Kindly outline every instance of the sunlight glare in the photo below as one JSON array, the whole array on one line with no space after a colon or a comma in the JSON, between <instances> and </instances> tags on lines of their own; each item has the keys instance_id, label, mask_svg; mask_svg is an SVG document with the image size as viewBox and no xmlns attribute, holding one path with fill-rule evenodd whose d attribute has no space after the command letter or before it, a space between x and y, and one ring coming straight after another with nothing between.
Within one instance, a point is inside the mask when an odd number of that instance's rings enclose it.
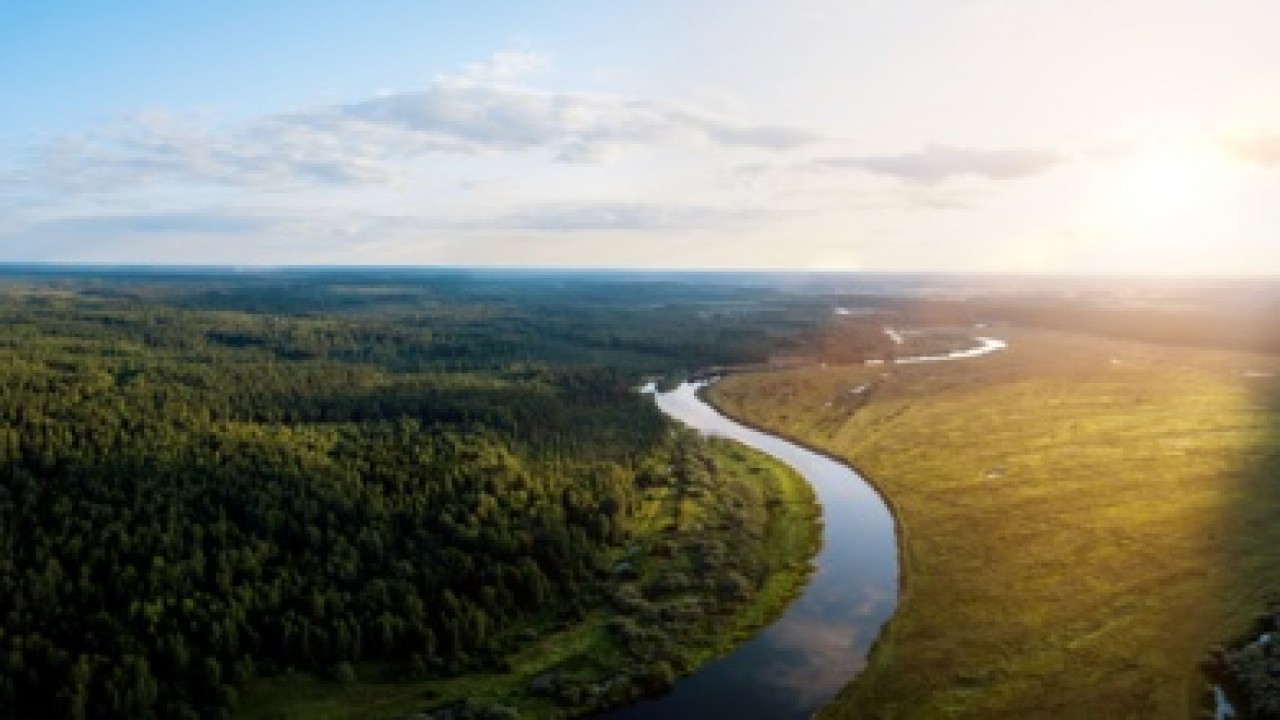
<instances>
[{"instance_id":1,"label":"sunlight glare","mask_svg":"<svg viewBox=\"0 0 1280 720\"><path fill-rule=\"evenodd\" d=\"M1192 272L1201 263L1212 260L1216 242L1233 223L1227 163L1218 149L1209 142L1194 138L1154 138L1129 152L1119 163L1108 195L1103 202L1116 244L1111 250L1115 263L1155 272Z\"/></svg>"},{"instance_id":2,"label":"sunlight glare","mask_svg":"<svg viewBox=\"0 0 1280 720\"><path fill-rule=\"evenodd\" d=\"M1185 217L1188 213L1204 211L1216 194L1222 168L1220 159L1212 149L1200 143L1181 141L1172 143L1147 146L1136 150L1125 171L1121 181L1121 200L1127 207L1135 220L1145 223L1159 223Z\"/></svg>"}]
</instances>

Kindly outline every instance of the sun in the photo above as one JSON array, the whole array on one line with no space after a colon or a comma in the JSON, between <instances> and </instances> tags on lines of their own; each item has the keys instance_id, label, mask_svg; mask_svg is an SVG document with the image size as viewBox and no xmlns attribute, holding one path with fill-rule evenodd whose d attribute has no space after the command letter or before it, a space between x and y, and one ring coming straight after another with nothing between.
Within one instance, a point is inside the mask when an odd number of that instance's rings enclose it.
<instances>
[{"instance_id":1,"label":"sun","mask_svg":"<svg viewBox=\"0 0 1280 720\"><path fill-rule=\"evenodd\" d=\"M1116 265L1131 269L1154 272L1195 272L1203 262L1212 263L1216 245L1234 221L1228 162L1217 144L1197 137L1151 137L1119 156L1107 173L1111 181L1103 183L1102 218L1111 239L1108 250Z\"/></svg>"},{"instance_id":2,"label":"sun","mask_svg":"<svg viewBox=\"0 0 1280 720\"><path fill-rule=\"evenodd\" d=\"M1163 225L1184 220L1190 215L1212 210L1222 184L1223 162L1219 152L1207 143L1186 139L1153 142L1136 148L1121 170L1118 201L1122 203L1133 221L1143 224Z\"/></svg>"}]
</instances>

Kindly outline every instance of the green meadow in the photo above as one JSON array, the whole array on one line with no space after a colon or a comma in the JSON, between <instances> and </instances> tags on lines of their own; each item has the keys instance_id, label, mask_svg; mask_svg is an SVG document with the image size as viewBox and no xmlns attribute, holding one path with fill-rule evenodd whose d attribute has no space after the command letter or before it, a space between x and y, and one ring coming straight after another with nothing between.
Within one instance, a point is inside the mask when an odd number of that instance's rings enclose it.
<instances>
[{"instance_id":1,"label":"green meadow","mask_svg":"<svg viewBox=\"0 0 1280 720\"><path fill-rule=\"evenodd\" d=\"M1280 420L1276 409L1280 360L1271 356L1138 344L1083 335L1008 331L1009 350L985 358L923 365L818 367L728 377L709 394L725 412L831 452L859 468L887 496L899 520L903 589L899 611L884 630L865 671L821 715L828 718L1183 718L1199 716L1208 705L1208 685L1199 665L1211 644L1242 638L1274 593L1280 562Z\"/></svg>"}]
</instances>

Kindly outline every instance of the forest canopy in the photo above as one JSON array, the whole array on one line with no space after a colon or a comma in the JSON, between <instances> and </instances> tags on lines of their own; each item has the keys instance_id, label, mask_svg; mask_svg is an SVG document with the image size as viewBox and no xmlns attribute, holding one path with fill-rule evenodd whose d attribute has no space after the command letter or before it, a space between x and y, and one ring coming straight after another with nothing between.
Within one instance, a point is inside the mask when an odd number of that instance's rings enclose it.
<instances>
[{"instance_id":1,"label":"forest canopy","mask_svg":"<svg viewBox=\"0 0 1280 720\"><path fill-rule=\"evenodd\" d=\"M572 618L591 602L609 550L625 543L639 488L670 460L669 423L634 390L640 377L760 359L800 337L779 332L778 313L814 317L809 308L758 307L723 289L683 290L681 305L667 304L662 283L636 283L620 293L615 285L547 278L491 280L449 274L426 277L335 276L95 275L9 277L0 284L0 661L0 718L216 717L234 704L240 687L253 678L292 669L349 681L353 663L375 660L399 666L406 675L457 672L494 662L514 620L545 612Z\"/></svg>"}]
</instances>

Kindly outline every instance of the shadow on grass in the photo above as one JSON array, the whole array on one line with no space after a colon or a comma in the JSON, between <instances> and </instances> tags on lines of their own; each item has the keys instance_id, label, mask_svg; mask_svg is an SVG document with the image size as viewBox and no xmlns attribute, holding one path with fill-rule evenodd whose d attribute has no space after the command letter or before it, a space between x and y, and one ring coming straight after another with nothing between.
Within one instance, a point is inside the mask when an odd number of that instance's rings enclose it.
<instances>
[{"instance_id":1,"label":"shadow on grass","mask_svg":"<svg viewBox=\"0 0 1280 720\"><path fill-rule=\"evenodd\" d=\"M1265 419L1258 445L1241 454L1239 489L1225 519L1226 544L1229 551L1231 567L1225 597L1230 613L1222 645L1211 647L1205 661L1206 676L1223 687L1232 705L1247 718L1280 718L1280 639L1275 632L1280 629L1280 380L1257 371L1247 378L1256 386L1255 406ZM1216 694L1205 699L1216 706L1215 717L1226 717Z\"/></svg>"}]
</instances>

